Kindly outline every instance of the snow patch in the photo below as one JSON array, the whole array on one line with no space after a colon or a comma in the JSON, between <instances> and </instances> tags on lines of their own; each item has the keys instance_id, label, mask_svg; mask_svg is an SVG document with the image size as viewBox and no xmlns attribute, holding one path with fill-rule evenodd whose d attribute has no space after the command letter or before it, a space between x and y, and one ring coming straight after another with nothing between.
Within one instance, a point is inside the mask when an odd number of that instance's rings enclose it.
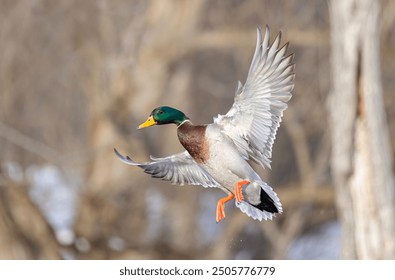
<instances>
[{"instance_id":1,"label":"snow patch","mask_svg":"<svg viewBox=\"0 0 395 280\"><path fill-rule=\"evenodd\" d=\"M27 180L30 182L29 195L32 200L38 207L54 230L58 241L63 245L68 245L72 244L75 238L73 230L73 226L76 212L77 192L76 183L68 182L60 169L55 166L48 165L46 166L32 166L27 169L26 174Z\"/></svg>"},{"instance_id":2,"label":"snow patch","mask_svg":"<svg viewBox=\"0 0 395 280\"><path fill-rule=\"evenodd\" d=\"M290 259L307 260L326 260L339 259L341 250L341 228L340 224L336 221L330 221L311 231L303 235L299 238L294 241L291 245L288 252L288 256Z\"/></svg>"}]
</instances>

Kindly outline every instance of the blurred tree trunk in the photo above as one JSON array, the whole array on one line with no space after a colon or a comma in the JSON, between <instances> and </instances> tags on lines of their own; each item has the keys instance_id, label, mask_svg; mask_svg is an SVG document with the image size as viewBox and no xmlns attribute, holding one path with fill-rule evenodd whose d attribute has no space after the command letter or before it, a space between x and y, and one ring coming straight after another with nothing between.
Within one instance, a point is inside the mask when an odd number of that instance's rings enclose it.
<instances>
[{"instance_id":1,"label":"blurred tree trunk","mask_svg":"<svg viewBox=\"0 0 395 280\"><path fill-rule=\"evenodd\" d=\"M59 259L60 257L58 244L53 231L36 206L30 200L24 187L8 181L0 183L0 259Z\"/></svg>"},{"instance_id":2,"label":"blurred tree trunk","mask_svg":"<svg viewBox=\"0 0 395 280\"><path fill-rule=\"evenodd\" d=\"M333 86L328 105L330 126L332 131L332 154L331 165L337 192L338 213L343 226L343 257L349 259L395 259L395 221L394 178L392 172L392 164L390 143L383 102L380 75L380 45L379 19L380 7L378 1L364 0L332 0L331 5L332 55L332 70Z\"/></svg>"}]
</instances>

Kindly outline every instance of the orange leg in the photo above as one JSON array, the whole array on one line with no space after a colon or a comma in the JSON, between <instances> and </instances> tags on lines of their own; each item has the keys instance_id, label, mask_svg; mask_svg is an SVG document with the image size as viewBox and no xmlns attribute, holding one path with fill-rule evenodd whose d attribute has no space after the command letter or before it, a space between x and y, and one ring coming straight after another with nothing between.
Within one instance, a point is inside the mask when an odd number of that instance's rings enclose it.
<instances>
[{"instance_id":1,"label":"orange leg","mask_svg":"<svg viewBox=\"0 0 395 280\"><path fill-rule=\"evenodd\" d=\"M244 197L242 193L242 187L245 185L250 184L250 181L246 180L242 180L242 181L237 182L234 187L234 192L236 200L239 204L244 198Z\"/></svg>"},{"instance_id":2,"label":"orange leg","mask_svg":"<svg viewBox=\"0 0 395 280\"><path fill-rule=\"evenodd\" d=\"M216 215L216 219L217 223L221 222L221 220L225 218L225 213L224 209L225 203L233 199L234 198L234 194L232 193L228 193L230 194L226 197L219 199L218 203L217 204Z\"/></svg>"}]
</instances>

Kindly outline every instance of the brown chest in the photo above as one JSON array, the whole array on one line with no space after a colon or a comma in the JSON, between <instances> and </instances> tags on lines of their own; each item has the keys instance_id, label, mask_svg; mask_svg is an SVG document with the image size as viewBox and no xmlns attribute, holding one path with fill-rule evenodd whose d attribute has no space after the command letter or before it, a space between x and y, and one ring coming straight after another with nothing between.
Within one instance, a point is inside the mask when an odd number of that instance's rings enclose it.
<instances>
[{"instance_id":1,"label":"brown chest","mask_svg":"<svg viewBox=\"0 0 395 280\"><path fill-rule=\"evenodd\" d=\"M206 132L206 125L194 125L187 121L179 127L177 131L178 137L180 142L183 146L189 153L193 157L195 161L199 163L203 163L207 162L209 156L208 143L205 136Z\"/></svg>"}]
</instances>

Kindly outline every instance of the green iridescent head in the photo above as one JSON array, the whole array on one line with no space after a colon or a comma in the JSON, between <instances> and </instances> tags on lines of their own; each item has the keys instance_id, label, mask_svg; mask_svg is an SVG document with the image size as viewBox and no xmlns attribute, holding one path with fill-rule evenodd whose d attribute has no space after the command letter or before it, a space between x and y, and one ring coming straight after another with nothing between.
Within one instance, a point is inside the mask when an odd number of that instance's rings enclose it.
<instances>
[{"instance_id":1,"label":"green iridescent head","mask_svg":"<svg viewBox=\"0 0 395 280\"><path fill-rule=\"evenodd\" d=\"M188 119L189 119L184 113L174 108L166 106L162 106L153 110L148 119L138 127L140 129L155 125L160 125L173 123L177 125L179 125L184 121Z\"/></svg>"}]
</instances>

